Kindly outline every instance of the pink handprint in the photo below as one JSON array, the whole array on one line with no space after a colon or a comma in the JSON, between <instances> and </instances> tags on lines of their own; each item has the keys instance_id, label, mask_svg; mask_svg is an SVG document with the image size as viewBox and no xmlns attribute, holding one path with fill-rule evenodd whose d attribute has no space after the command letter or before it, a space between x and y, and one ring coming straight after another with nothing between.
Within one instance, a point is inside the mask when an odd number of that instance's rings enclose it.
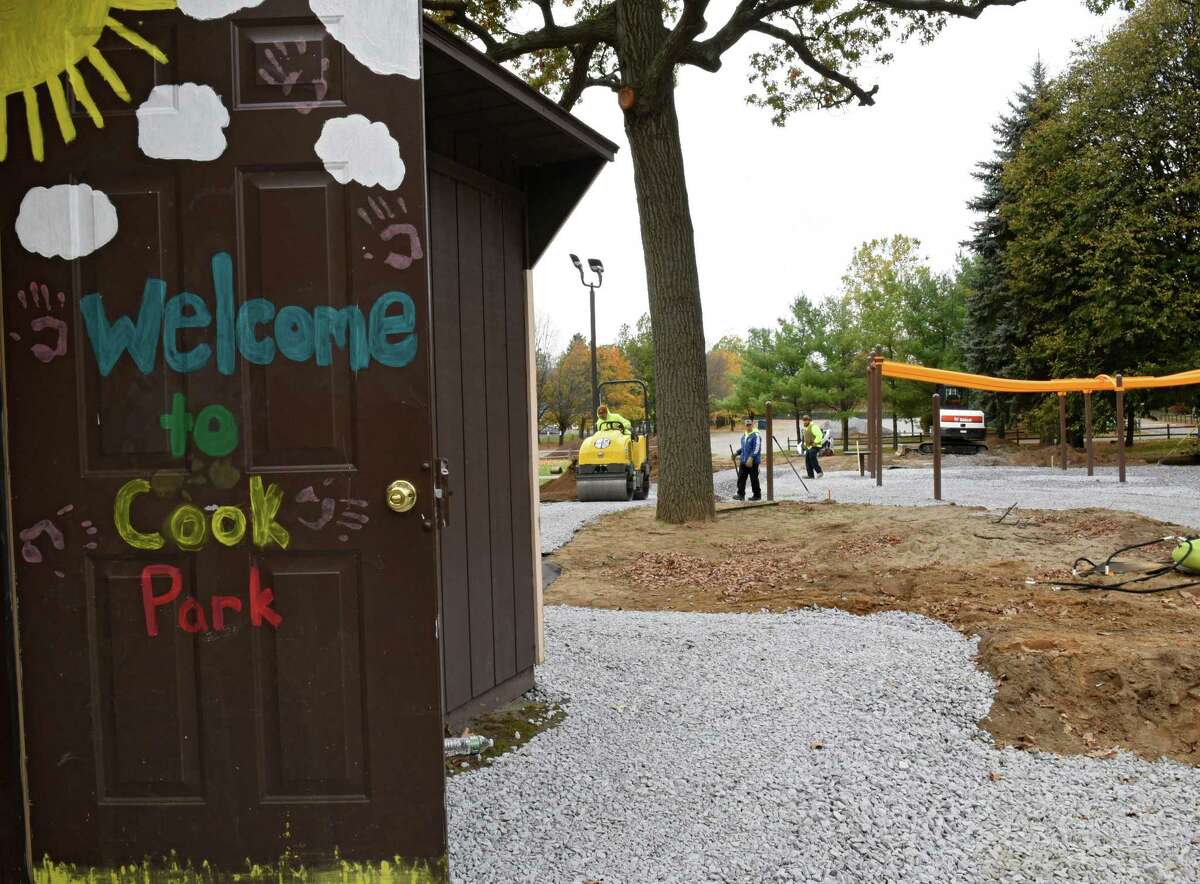
<instances>
[{"instance_id":1,"label":"pink handprint","mask_svg":"<svg viewBox=\"0 0 1200 884\"><path fill-rule=\"evenodd\" d=\"M302 77L308 51L308 40L298 40L291 44L293 48L290 52L287 43L277 42L265 49L265 57L269 67L259 67L258 75L268 84L280 87L284 96L288 97ZM313 87L316 100L311 102L298 102L295 109L302 114L308 114L324 100L329 87L326 77L330 66L330 58L322 57L320 61L320 74L315 78L310 79L306 82Z\"/></svg>"},{"instance_id":2,"label":"pink handprint","mask_svg":"<svg viewBox=\"0 0 1200 884\"><path fill-rule=\"evenodd\" d=\"M358 216L374 230L378 230L379 240L385 244L389 244L398 237L405 237L404 251L389 250L383 262L396 270L404 270L423 257L423 251L416 226L406 223L399 223L397 217L384 198L367 197L371 212L362 207L357 209ZM408 209L402 197L395 197L397 206L406 214ZM374 260L374 255L370 252L364 252L363 257L367 260ZM372 214L376 220L372 221Z\"/></svg>"},{"instance_id":3,"label":"pink handprint","mask_svg":"<svg viewBox=\"0 0 1200 884\"><path fill-rule=\"evenodd\" d=\"M44 364L66 354L68 329L66 322L51 312L56 309L60 311L65 310L66 295L61 291L56 293L56 304L52 300L49 288L43 283L35 282L29 283L29 296L23 288L17 292L18 301L25 310L30 310L30 295L32 299L33 309L45 309L47 314L33 319L29 325L35 334L50 329L55 333L53 347L42 343L33 344L30 349L35 357ZM18 332L10 332L10 338L15 341L23 340Z\"/></svg>"},{"instance_id":4,"label":"pink handprint","mask_svg":"<svg viewBox=\"0 0 1200 884\"><path fill-rule=\"evenodd\" d=\"M44 536L54 550L63 551L66 545L66 539L63 531L53 519L45 518L18 532L18 538L22 542L21 557L27 563L36 565L44 562L46 556L37 542ZM98 548L97 538L98 529L91 520L83 520L78 524L84 533L84 548L90 551ZM68 504L57 511L55 516L61 519L74 511L74 505ZM55 569L54 574L61 578L66 575L61 571Z\"/></svg>"},{"instance_id":5,"label":"pink handprint","mask_svg":"<svg viewBox=\"0 0 1200 884\"><path fill-rule=\"evenodd\" d=\"M356 531L361 530L369 521L369 516L356 510L366 509L369 504L367 500L350 498L319 497L311 484L300 490L293 499L298 503L320 503L320 511L315 519L297 518L301 524L313 531L320 531L336 519L336 525L346 529ZM340 541L345 542L349 541L349 535L342 533L337 536ZM322 485L327 487L332 483L333 479L326 479ZM337 503L343 504L345 509L337 513Z\"/></svg>"}]
</instances>

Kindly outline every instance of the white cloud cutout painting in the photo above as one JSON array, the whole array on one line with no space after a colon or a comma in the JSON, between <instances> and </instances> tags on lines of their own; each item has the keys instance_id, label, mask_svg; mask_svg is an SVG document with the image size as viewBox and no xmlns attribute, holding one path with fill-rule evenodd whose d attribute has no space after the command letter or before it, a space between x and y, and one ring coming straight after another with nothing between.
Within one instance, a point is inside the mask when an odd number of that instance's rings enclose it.
<instances>
[{"instance_id":1,"label":"white cloud cutout painting","mask_svg":"<svg viewBox=\"0 0 1200 884\"><path fill-rule=\"evenodd\" d=\"M185 83L181 85L160 85L155 87L137 111L138 127L138 146L145 155L156 159L210 161L220 157L227 145L224 129L230 124L230 114L217 94L210 86Z\"/></svg>"},{"instance_id":2,"label":"white cloud cutout painting","mask_svg":"<svg viewBox=\"0 0 1200 884\"><path fill-rule=\"evenodd\" d=\"M331 176L341 184L353 181L368 187L381 186L388 190L395 190L401 185L405 174L405 165L400 155L399 146L383 122L370 122L365 116L356 114L326 121L314 149Z\"/></svg>"},{"instance_id":3,"label":"white cloud cutout painting","mask_svg":"<svg viewBox=\"0 0 1200 884\"><path fill-rule=\"evenodd\" d=\"M397 74L414 79L420 78L421 37L420 0L308 0L313 13L321 18L328 32L348 49L358 62L378 74Z\"/></svg>"},{"instance_id":4,"label":"white cloud cutout painting","mask_svg":"<svg viewBox=\"0 0 1200 884\"><path fill-rule=\"evenodd\" d=\"M47 257L55 257L71 260L89 255L113 239L118 230L118 216L108 195L85 184L61 184L49 188L35 187L27 192L20 205L16 226L17 239L26 250Z\"/></svg>"},{"instance_id":5,"label":"white cloud cutout painting","mask_svg":"<svg viewBox=\"0 0 1200 884\"><path fill-rule=\"evenodd\" d=\"M260 5L264 0L179 0L179 8L184 14L196 19L207 20L222 18L246 8L252 8Z\"/></svg>"}]
</instances>

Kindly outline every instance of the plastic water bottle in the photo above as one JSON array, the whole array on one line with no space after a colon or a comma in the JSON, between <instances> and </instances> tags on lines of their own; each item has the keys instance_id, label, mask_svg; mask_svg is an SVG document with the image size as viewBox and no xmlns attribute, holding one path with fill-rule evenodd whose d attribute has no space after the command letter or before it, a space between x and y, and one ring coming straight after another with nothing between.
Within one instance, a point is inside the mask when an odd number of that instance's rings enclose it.
<instances>
[{"instance_id":1,"label":"plastic water bottle","mask_svg":"<svg viewBox=\"0 0 1200 884\"><path fill-rule=\"evenodd\" d=\"M454 756L477 755L493 747L494 743L492 739L479 735L471 735L462 737L448 738L444 739L444 755L448 757Z\"/></svg>"}]
</instances>

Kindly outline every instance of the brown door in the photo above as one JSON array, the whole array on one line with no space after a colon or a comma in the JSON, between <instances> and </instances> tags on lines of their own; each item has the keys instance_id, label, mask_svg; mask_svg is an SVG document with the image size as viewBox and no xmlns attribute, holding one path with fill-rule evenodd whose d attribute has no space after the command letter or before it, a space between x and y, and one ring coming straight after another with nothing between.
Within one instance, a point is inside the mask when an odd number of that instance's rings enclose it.
<instances>
[{"instance_id":1,"label":"brown door","mask_svg":"<svg viewBox=\"0 0 1200 884\"><path fill-rule=\"evenodd\" d=\"M42 86L45 162L32 161L21 106L9 100L9 157L0 167L0 228L11 507L32 857L101 865L169 854L231 868L296 855L313 865L334 858L441 860L445 852L433 453L423 145L419 80L372 73L313 16L305 0L270 0L230 18L199 22L175 12L109 13L169 56L164 65L108 27L97 47L133 95L124 105L94 69L79 69L106 125L97 130L81 102L69 104L78 138L64 146ZM31 188L83 183L109 197L119 222L112 240L76 260L35 255L13 234L20 204ZM229 111L228 144L215 160L151 159L139 149L136 109L156 84L209 85ZM337 182L314 151L326 121L354 114L387 126L406 168L398 189ZM417 504L404 514L389 510L385 490L394 479L412 482Z\"/></svg>"}]
</instances>

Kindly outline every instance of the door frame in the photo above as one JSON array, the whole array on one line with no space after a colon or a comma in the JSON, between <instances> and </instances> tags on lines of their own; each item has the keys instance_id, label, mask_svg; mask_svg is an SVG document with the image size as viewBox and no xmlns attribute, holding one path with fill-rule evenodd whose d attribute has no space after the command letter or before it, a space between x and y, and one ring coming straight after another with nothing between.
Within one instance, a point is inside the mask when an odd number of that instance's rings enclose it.
<instances>
[{"instance_id":1,"label":"door frame","mask_svg":"<svg viewBox=\"0 0 1200 884\"><path fill-rule=\"evenodd\" d=\"M7 701L0 708L0 751L0 783L13 784L0 807L0 826L11 827L12 837L0 837L0 881L6 881L14 873L20 880L30 880L31 846L27 815L28 793L24 754L24 733L21 697L20 659L14 572L15 566L15 543L11 531L10 503L11 491L8 457L7 410L0 406L0 475L3 479L0 489L0 536L2 540L4 560L0 569L0 675L3 679L0 693ZM7 380L4 368L4 346L0 343L0 394L7 388Z\"/></svg>"}]
</instances>

